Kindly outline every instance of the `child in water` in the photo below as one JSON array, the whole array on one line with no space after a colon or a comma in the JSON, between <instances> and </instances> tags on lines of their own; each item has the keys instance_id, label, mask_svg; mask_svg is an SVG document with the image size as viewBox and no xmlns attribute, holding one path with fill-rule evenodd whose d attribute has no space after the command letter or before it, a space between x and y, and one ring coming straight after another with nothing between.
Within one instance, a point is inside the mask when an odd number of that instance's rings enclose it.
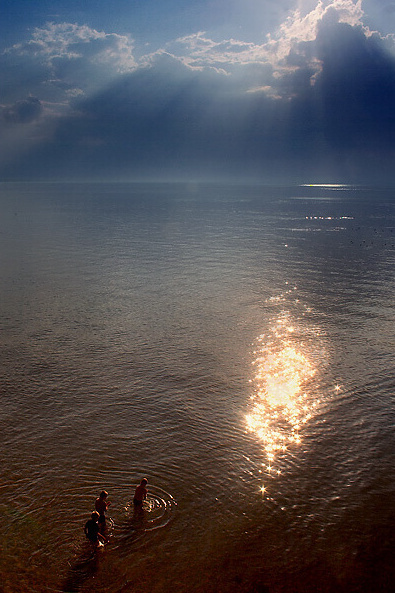
<instances>
[{"instance_id":1,"label":"child in water","mask_svg":"<svg viewBox=\"0 0 395 593\"><path fill-rule=\"evenodd\" d=\"M102 545L101 539L105 542L108 541L106 537L102 535L99 531L100 528L99 523L99 512L95 511L91 513L91 518L87 521L85 525L84 530L86 536L93 545L97 547Z\"/></svg>"},{"instance_id":2,"label":"child in water","mask_svg":"<svg viewBox=\"0 0 395 593\"><path fill-rule=\"evenodd\" d=\"M105 514L107 510L111 503L111 502L106 500L108 495L108 493L107 492L103 490L98 497L95 502L95 509L99 514L99 520L98 520L101 528L105 528L106 519Z\"/></svg>"},{"instance_id":3,"label":"child in water","mask_svg":"<svg viewBox=\"0 0 395 593\"><path fill-rule=\"evenodd\" d=\"M141 506L144 500L146 499L147 495L147 490L146 486L148 482L149 481L145 478L144 477L141 481L139 486L137 486L135 492L133 500L133 504L136 506Z\"/></svg>"}]
</instances>

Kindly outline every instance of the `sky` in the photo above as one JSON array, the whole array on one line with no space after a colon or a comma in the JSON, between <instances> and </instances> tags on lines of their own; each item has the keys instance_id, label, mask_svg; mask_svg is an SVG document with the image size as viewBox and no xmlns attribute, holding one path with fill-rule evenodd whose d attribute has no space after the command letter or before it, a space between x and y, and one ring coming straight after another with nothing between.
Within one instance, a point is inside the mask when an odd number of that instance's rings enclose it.
<instances>
[{"instance_id":1,"label":"sky","mask_svg":"<svg viewBox=\"0 0 395 593\"><path fill-rule=\"evenodd\" d=\"M254 181L265 183L352 183L393 185L395 181L395 1L374 0L112 0L2 0L0 28L0 181L56 180L65 181L215 180Z\"/></svg>"}]
</instances>

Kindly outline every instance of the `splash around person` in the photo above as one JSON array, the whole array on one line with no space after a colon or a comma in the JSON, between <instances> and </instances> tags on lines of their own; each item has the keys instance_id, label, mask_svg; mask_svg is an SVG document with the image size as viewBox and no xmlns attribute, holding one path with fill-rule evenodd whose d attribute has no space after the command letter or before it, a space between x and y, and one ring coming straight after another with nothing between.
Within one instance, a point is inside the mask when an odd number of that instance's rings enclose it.
<instances>
[{"instance_id":1,"label":"splash around person","mask_svg":"<svg viewBox=\"0 0 395 593\"><path fill-rule=\"evenodd\" d=\"M147 488L148 481L147 478L143 478L138 486L136 487L133 500L133 503L135 507L141 507L143 503L144 499L145 501L148 493Z\"/></svg>"}]
</instances>

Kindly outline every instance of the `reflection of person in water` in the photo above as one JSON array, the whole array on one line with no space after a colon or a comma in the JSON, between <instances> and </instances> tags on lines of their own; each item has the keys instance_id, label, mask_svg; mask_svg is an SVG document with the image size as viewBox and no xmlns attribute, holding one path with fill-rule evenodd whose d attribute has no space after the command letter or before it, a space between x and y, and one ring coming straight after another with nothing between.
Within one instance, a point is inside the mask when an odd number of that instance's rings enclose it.
<instances>
[{"instance_id":1,"label":"reflection of person in water","mask_svg":"<svg viewBox=\"0 0 395 593\"><path fill-rule=\"evenodd\" d=\"M147 490L146 486L148 482L147 478L143 478L140 483L136 488L133 500L133 504L137 507L140 507L147 496Z\"/></svg>"},{"instance_id":2,"label":"reflection of person in water","mask_svg":"<svg viewBox=\"0 0 395 593\"><path fill-rule=\"evenodd\" d=\"M107 538L100 533L99 518L99 512L95 511L91 513L91 517L86 523L84 527L84 531L86 536L93 545L98 546L101 544L101 540L106 543Z\"/></svg>"},{"instance_id":3,"label":"reflection of person in water","mask_svg":"<svg viewBox=\"0 0 395 593\"><path fill-rule=\"evenodd\" d=\"M103 490L98 497L95 502L95 509L99 514L99 520L100 529L103 530L106 524L106 518L105 514L107 510L111 503L105 499L107 499L108 493Z\"/></svg>"}]
</instances>

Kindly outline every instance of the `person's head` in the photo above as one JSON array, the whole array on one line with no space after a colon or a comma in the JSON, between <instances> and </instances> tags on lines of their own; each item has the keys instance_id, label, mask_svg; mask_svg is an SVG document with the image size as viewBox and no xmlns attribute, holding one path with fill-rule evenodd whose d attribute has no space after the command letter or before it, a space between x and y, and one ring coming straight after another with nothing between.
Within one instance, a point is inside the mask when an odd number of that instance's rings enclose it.
<instances>
[{"instance_id":1,"label":"person's head","mask_svg":"<svg viewBox=\"0 0 395 593\"><path fill-rule=\"evenodd\" d=\"M93 511L91 515L91 518L96 522L98 521L100 516L98 512L97 511Z\"/></svg>"},{"instance_id":2,"label":"person's head","mask_svg":"<svg viewBox=\"0 0 395 593\"><path fill-rule=\"evenodd\" d=\"M142 486L146 486L148 482L149 481L145 478L143 478L140 483Z\"/></svg>"},{"instance_id":3,"label":"person's head","mask_svg":"<svg viewBox=\"0 0 395 593\"><path fill-rule=\"evenodd\" d=\"M100 498L103 499L105 499L108 495L108 493L107 492L103 490L100 494Z\"/></svg>"}]
</instances>

